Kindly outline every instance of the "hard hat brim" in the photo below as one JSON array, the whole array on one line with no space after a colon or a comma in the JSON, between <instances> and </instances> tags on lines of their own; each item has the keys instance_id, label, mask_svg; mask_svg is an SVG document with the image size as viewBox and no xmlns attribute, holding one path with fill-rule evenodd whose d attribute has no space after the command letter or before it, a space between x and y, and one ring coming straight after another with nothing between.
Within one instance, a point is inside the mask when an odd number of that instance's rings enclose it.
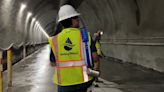
<instances>
[{"instance_id":1,"label":"hard hat brim","mask_svg":"<svg viewBox=\"0 0 164 92\"><path fill-rule=\"evenodd\" d=\"M75 13L77 14L73 14L69 16L65 17L59 19L58 22L60 22L66 19L71 18L77 16L81 15L79 14L81 13Z\"/></svg>"}]
</instances>

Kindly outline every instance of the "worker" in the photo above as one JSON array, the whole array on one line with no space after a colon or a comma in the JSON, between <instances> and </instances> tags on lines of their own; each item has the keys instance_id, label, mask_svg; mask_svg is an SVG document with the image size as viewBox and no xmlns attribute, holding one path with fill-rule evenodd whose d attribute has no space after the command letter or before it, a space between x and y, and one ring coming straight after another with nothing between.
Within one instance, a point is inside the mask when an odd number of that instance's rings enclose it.
<instances>
[{"instance_id":1,"label":"worker","mask_svg":"<svg viewBox=\"0 0 164 92\"><path fill-rule=\"evenodd\" d=\"M58 86L58 92L87 92L88 88L91 87L92 84L94 80L94 78L88 74L88 70L89 70L88 66L86 62L87 58L86 57L86 48L82 38L82 34L80 30L79 16L80 14L70 5L65 5L61 6L58 13L58 18L59 16L58 22L60 22L62 24L63 28L61 32L55 36L49 38L49 42L55 58L54 63L55 61L55 72L54 81ZM90 38L88 43L90 47L89 52L90 50L89 56L93 58L91 59L95 62L98 58L96 51L96 48L93 41L90 36L91 35L86 35Z\"/></svg>"},{"instance_id":2,"label":"worker","mask_svg":"<svg viewBox=\"0 0 164 92\"><path fill-rule=\"evenodd\" d=\"M103 34L103 32L101 31L96 31L98 32L94 33L94 40L97 51L97 54L99 58L98 61L94 62L94 70L101 72L100 71L100 61L102 57L106 57L105 56L102 51L101 48L101 44L100 43L101 37ZM100 81L99 81L98 77L96 78L95 79L96 82L102 82ZM99 85L95 84L96 87Z\"/></svg>"}]
</instances>

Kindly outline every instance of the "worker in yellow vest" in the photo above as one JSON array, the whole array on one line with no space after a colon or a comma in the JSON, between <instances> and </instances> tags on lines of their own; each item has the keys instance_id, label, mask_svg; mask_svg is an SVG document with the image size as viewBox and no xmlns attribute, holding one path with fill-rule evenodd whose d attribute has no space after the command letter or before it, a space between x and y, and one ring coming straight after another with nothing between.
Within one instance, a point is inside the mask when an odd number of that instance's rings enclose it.
<instances>
[{"instance_id":1,"label":"worker in yellow vest","mask_svg":"<svg viewBox=\"0 0 164 92\"><path fill-rule=\"evenodd\" d=\"M101 48L101 42L100 44L101 37L103 34L103 32L101 31L96 31L98 32L94 33L94 40L97 51L97 56L98 54L99 60L95 62L94 63L94 68L95 70L100 72L100 61L102 57L106 57L105 56L102 51ZM96 80L94 81L99 82L98 78L98 77L94 79ZM94 85L97 86L97 85L98 84Z\"/></svg>"},{"instance_id":2,"label":"worker in yellow vest","mask_svg":"<svg viewBox=\"0 0 164 92\"><path fill-rule=\"evenodd\" d=\"M86 55L86 48L84 43L82 40L82 35L80 31L79 24L79 16L80 14L70 5L64 5L60 7L58 14L59 18L58 22L62 23L63 29L60 33L55 36L49 38L49 42L55 58L54 63L55 61L55 72L54 81L58 86L58 92L87 92L88 88L92 85L93 79L94 81L93 77L88 74L88 67L86 61L87 60ZM92 56L92 60L96 61L98 58L96 51L96 48L93 41L88 34L89 38L89 43L88 41L89 50L89 54L91 58Z\"/></svg>"}]
</instances>

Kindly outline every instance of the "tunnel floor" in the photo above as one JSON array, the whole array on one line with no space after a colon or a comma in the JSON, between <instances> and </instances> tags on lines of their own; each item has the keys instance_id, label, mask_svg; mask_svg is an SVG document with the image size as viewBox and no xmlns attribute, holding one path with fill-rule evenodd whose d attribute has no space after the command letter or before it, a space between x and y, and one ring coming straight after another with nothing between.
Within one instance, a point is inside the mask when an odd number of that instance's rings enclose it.
<instances>
[{"instance_id":1,"label":"tunnel floor","mask_svg":"<svg viewBox=\"0 0 164 92\"><path fill-rule=\"evenodd\" d=\"M124 92L163 92L164 90L164 73L158 72L151 69L145 68L144 67L129 63L124 63L120 60L112 58L107 57L107 58L101 60L101 77L107 80L112 82L117 83L117 88L118 88Z\"/></svg>"},{"instance_id":2,"label":"tunnel floor","mask_svg":"<svg viewBox=\"0 0 164 92\"><path fill-rule=\"evenodd\" d=\"M117 60L107 57L109 58L102 59L101 66L101 76L100 80L103 82L97 83L100 87L94 87L94 84L91 89L94 90L91 92L163 92L164 88L164 74L148 69L138 66L127 63L122 63L119 61L115 61ZM4 81L4 92L57 92L57 87L53 82L52 78L53 76L54 68L50 66L49 61L49 46L47 45L39 50L33 54L29 56L13 66L13 80L12 87L7 88L7 72L6 70L3 74L4 78L3 83Z\"/></svg>"}]
</instances>

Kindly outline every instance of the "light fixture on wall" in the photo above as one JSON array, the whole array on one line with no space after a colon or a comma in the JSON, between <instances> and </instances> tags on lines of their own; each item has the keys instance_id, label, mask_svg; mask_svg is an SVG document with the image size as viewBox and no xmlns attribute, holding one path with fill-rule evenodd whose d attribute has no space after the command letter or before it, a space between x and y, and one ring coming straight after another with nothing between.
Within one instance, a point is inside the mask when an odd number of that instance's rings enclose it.
<instances>
[{"instance_id":1,"label":"light fixture on wall","mask_svg":"<svg viewBox=\"0 0 164 92\"><path fill-rule=\"evenodd\" d=\"M38 29L39 28L38 30L42 32L48 39L49 37L49 36L43 28L39 22L40 21L36 21L36 25Z\"/></svg>"},{"instance_id":2,"label":"light fixture on wall","mask_svg":"<svg viewBox=\"0 0 164 92\"><path fill-rule=\"evenodd\" d=\"M26 8L26 4L21 4L20 12L21 11L22 11Z\"/></svg>"}]
</instances>

